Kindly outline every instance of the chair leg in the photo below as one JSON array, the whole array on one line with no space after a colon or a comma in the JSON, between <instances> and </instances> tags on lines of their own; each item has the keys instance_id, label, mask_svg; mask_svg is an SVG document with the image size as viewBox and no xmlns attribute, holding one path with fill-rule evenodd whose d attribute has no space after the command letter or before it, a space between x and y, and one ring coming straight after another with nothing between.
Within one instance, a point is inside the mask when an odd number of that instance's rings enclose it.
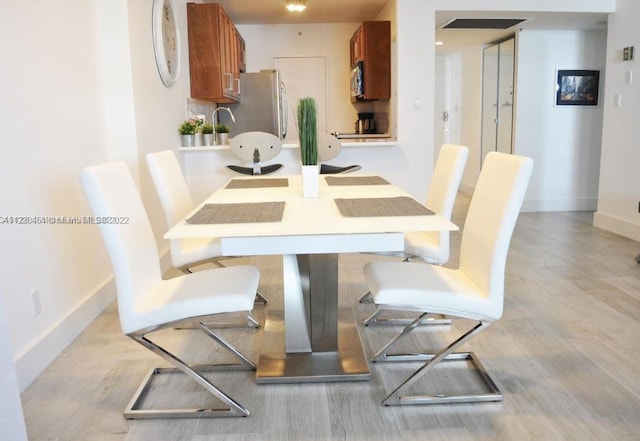
<instances>
[{"instance_id":1,"label":"chair leg","mask_svg":"<svg viewBox=\"0 0 640 441\"><path fill-rule=\"evenodd\" d=\"M437 353L403 354L390 354L386 352L402 338L414 330L420 323L426 314L426 312L404 329L377 353L373 356L372 361L428 361L416 371L383 400L382 404L386 406L393 405L434 404L444 404L470 402L482 402L503 401L503 396L498 387L473 352L453 352L457 348L488 327L493 322L480 322L473 327L452 343ZM483 393L448 395L439 394L435 395L403 395L415 382L443 361L451 361L454 360L469 360L485 385L488 389L488 393Z\"/></svg>"},{"instance_id":2,"label":"chair leg","mask_svg":"<svg viewBox=\"0 0 640 441\"><path fill-rule=\"evenodd\" d=\"M267 304L268 302L267 298L263 296L260 292L256 292L255 300L254 303L257 304Z\"/></svg>"},{"instance_id":3,"label":"chair leg","mask_svg":"<svg viewBox=\"0 0 640 441\"><path fill-rule=\"evenodd\" d=\"M407 318L382 318L378 317L386 310L379 308L362 323L366 326L393 325L401 325L405 326L409 325L415 321L415 319ZM445 316L438 314L433 314L422 318L422 319L419 325L451 325L451 319Z\"/></svg>"},{"instance_id":4,"label":"chair leg","mask_svg":"<svg viewBox=\"0 0 640 441\"><path fill-rule=\"evenodd\" d=\"M359 303L373 303L373 297L370 291L367 291L366 293L361 296L358 300Z\"/></svg>"},{"instance_id":5,"label":"chair leg","mask_svg":"<svg viewBox=\"0 0 640 441\"><path fill-rule=\"evenodd\" d=\"M256 370L255 364L201 322L198 323L199 329L209 336L239 360L241 364L190 366L173 354L150 340L143 334L130 334L129 337L173 365L175 368L155 368L150 371L143 382L134 395L124 412L124 418L130 419L175 418L202 417L230 417L249 416L249 411L195 370L204 371L236 369ZM154 377L163 373L179 371L184 373L224 403L228 407L205 409L201 408L185 409L156 409L144 410L138 408L145 396Z\"/></svg>"}]
</instances>

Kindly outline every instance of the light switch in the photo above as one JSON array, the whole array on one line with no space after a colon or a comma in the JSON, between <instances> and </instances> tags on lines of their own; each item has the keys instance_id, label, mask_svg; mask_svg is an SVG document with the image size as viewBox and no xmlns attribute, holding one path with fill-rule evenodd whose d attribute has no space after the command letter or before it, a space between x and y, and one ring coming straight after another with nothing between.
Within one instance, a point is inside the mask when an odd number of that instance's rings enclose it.
<instances>
[{"instance_id":1,"label":"light switch","mask_svg":"<svg viewBox=\"0 0 640 441\"><path fill-rule=\"evenodd\" d=\"M413 109L416 110L420 110L421 108L421 101L419 96L415 96L413 99Z\"/></svg>"},{"instance_id":2,"label":"light switch","mask_svg":"<svg viewBox=\"0 0 640 441\"><path fill-rule=\"evenodd\" d=\"M632 71L630 70L625 72L625 84L627 85L631 85L632 83Z\"/></svg>"},{"instance_id":3,"label":"light switch","mask_svg":"<svg viewBox=\"0 0 640 441\"><path fill-rule=\"evenodd\" d=\"M622 105L622 94L618 93L619 94L615 94L614 99L615 108L616 107L621 107Z\"/></svg>"}]
</instances>

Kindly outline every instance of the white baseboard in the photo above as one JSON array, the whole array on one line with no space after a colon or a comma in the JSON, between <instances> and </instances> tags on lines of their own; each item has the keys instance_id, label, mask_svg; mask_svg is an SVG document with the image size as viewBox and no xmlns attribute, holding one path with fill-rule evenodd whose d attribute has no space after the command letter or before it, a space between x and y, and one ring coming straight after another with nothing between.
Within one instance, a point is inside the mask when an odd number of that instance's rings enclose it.
<instances>
[{"instance_id":1,"label":"white baseboard","mask_svg":"<svg viewBox=\"0 0 640 441\"><path fill-rule=\"evenodd\" d=\"M523 212L542 212L565 211L595 211L597 208L597 198L583 198L579 199L524 199L521 210ZM470 195L473 195L475 187L467 184L461 183L460 188L460 192Z\"/></svg>"},{"instance_id":2,"label":"white baseboard","mask_svg":"<svg viewBox=\"0 0 640 441\"><path fill-rule=\"evenodd\" d=\"M634 223L627 220L622 219L597 211L594 215L594 226L611 232L631 239L636 241L640 241L640 226L638 223Z\"/></svg>"},{"instance_id":3,"label":"white baseboard","mask_svg":"<svg viewBox=\"0 0 640 441\"><path fill-rule=\"evenodd\" d=\"M597 208L597 198L583 198L579 199L525 199L523 202L521 212L544 212L567 211L595 211Z\"/></svg>"},{"instance_id":4,"label":"white baseboard","mask_svg":"<svg viewBox=\"0 0 640 441\"><path fill-rule=\"evenodd\" d=\"M15 366L18 385L21 392L28 387L65 348L116 298L115 280L112 276L95 292L91 294L74 310L56 323L36 341L15 358Z\"/></svg>"},{"instance_id":5,"label":"white baseboard","mask_svg":"<svg viewBox=\"0 0 640 441\"><path fill-rule=\"evenodd\" d=\"M33 382L46 368L77 336L81 334L90 323L110 304L116 299L116 289L115 280L112 275L97 291L91 294L72 312L58 321L36 341L15 358L15 366L18 385L21 392ZM167 248L161 255L160 262L163 273L172 266L170 255Z\"/></svg>"}]
</instances>

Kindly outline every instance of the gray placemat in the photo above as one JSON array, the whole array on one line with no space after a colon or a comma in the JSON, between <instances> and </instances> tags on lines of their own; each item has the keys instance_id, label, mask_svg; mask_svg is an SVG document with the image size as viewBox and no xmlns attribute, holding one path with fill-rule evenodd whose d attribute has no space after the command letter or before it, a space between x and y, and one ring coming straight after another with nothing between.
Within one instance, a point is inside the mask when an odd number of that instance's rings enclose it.
<instances>
[{"instance_id":1,"label":"gray placemat","mask_svg":"<svg viewBox=\"0 0 640 441\"><path fill-rule=\"evenodd\" d=\"M264 179L235 179L231 180L225 188L227 189L250 188L282 187L288 187L288 178L266 178Z\"/></svg>"},{"instance_id":2,"label":"gray placemat","mask_svg":"<svg viewBox=\"0 0 640 441\"><path fill-rule=\"evenodd\" d=\"M236 223L281 222L285 203L283 200L278 202L244 203L216 204L205 204L199 211L186 221L192 224L213 224Z\"/></svg>"},{"instance_id":3,"label":"gray placemat","mask_svg":"<svg viewBox=\"0 0 640 441\"><path fill-rule=\"evenodd\" d=\"M412 198L408 197L393 197L391 198L364 198L342 199L335 199L335 202L341 214L347 217L367 217L390 216L408 216L431 215L435 213Z\"/></svg>"},{"instance_id":4,"label":"gray placemat","mask_svg":"<svg viewBox=\"0 0 640 441\"><path fill-rule=\"evenodd\" d=\"M383 178L378 176L350 176L348 177L325 177L327 184L332 186L349 185L389 185L390 183Z\"/></svg>"}]
</instances>

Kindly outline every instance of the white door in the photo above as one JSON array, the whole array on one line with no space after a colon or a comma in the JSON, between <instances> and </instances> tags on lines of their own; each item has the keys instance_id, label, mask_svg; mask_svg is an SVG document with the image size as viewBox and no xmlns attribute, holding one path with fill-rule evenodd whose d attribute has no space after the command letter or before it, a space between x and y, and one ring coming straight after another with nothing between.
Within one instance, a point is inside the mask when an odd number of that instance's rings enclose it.
<instances>
[{"instance_id":1,"label":"white door","mask_svg":"<svg viewBox=\"0 0 640 441\"><path fill-rule=\"evenodd\" d=\"M296 111L299 99L306 97L313 97L316 101L319 132L328 132L327 103L327 88L326 61L325 57L273 57L273 67L280 72L280 77L286 86L288 103L288 124L287 133L284 142L298 142L298 132Z\"/></svg>"},{"instance_id":2,"label":"white door","mask_svg":"<svg viewBox=\"0 0 640 441\"><path fill-rule=\"evenodd\" d=\"M436 54L435 61L435 87L434 102L435 106L434 111L434 165L437 160L442 145L451 142L450 136L451 100L452 66L451 57L443 54Z\"/></svg>"}]
</instances>

